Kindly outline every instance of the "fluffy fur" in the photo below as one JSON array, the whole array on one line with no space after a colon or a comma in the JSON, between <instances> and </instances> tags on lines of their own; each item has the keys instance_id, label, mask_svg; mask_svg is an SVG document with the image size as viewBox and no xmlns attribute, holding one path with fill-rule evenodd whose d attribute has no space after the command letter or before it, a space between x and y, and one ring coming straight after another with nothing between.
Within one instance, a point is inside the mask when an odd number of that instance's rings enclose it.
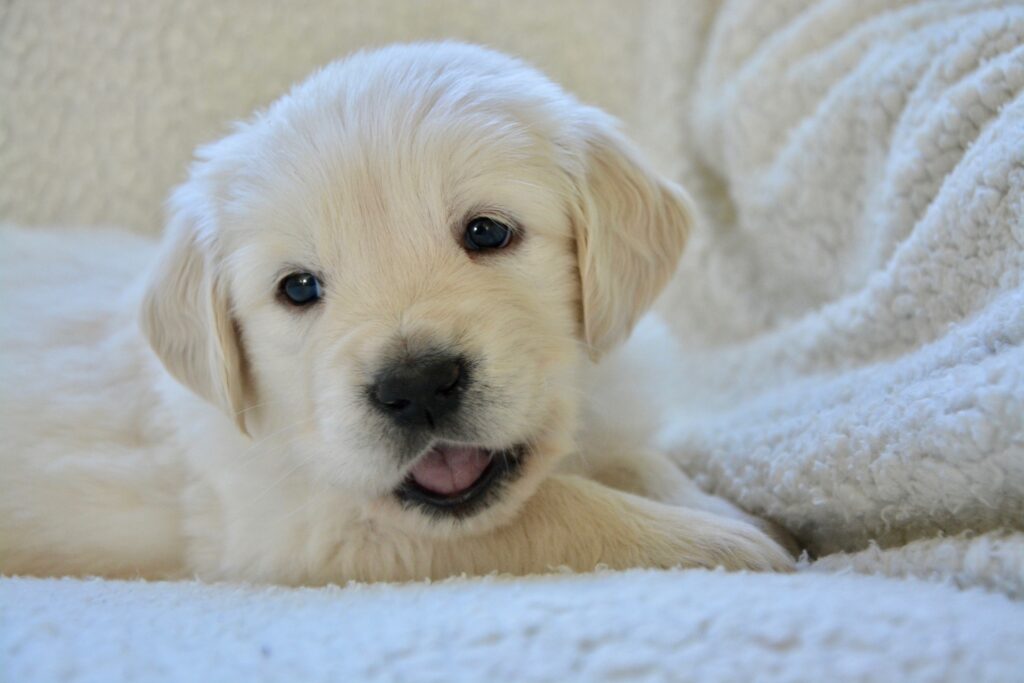
<instances>
[{"instance_id":1,"label":"fluffy fur","mask_svg":"<svg viewBox=\"0 0 1024 683\"><path fill-rule=\"evenodd\" d=\"M172 195L166 236L159 249L115 232L74 236L46 231L4 232L4 386L0 407L6 441L0 448L0 570L6 573L180 576L296 583L419 578L496 571L530 573L554 567L705 566L784 570L790 557L740 511L699 491L668 462L611 437L574 459L587 366L624 339L672 274L691 222L686 194L651 170L603 113L582 105L521 62L480 48L442 44L401 46L359 54L325 68L224 139L200 150L188 180ZM388 353L439 343L473 354L476 388L455 439L495 450L526 444L523 470L486 509L465 517L438 517L404 505L393 494L410 470L387 425L366 403L365 388ZM516 227L516 244L502 253L470 255L459 244L464 224L478 214L499 217ZM325 298L310 309L289 308L276 296L280 277L296 269L320 275Z\"/></svg>"}]
</instances>

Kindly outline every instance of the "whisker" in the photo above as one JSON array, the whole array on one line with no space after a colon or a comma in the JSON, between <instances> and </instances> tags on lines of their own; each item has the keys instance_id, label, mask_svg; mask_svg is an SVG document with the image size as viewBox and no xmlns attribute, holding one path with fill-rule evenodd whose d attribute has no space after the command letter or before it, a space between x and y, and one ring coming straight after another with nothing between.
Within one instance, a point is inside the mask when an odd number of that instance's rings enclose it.
<instances>
[{"instance_id":1,"label":"whisker","mask_svg":"<svg viewBox=\"0 0 1024 683\"><path fill-rule=\"evenodd\" d=\"M246 452L241 459L241 462L246 462L259 454L262 446L272 439L290 430L303 427L311 423L312 418L306 417L263 436L249 444ZM295 442L302 435L298 435L281 444L281 448L285 448Z\"/></svg>"},{"instance_id":2,"label":"whisker","mask_svg":"<svg viewBox=\"0 0 1024 683\"><path fill-rule=\"evenodd\" d=\"M283 473L268 486L247 502L251 505L260 501L268 494L289 478L299 470L304 467L318 455L314 452L309 453L309 454Z\"/></svg>"},{"instance_id":3,"label":"whisker","mask_svg":"<svg viewBox=\"0 0 1024 683\"><path fill-rule=\"evenodd\" d=\"M274 399L270 399L246 407L240 410L233 413L232 417L237 417L247 412L252 410L270 405L277 401Z\"/></svg>"},{"instance_id":4,"label":"whisker","mask_svg":"<svg viewBox=\"0 0 1024 683\"><path fill-rule=\"evenodd\" d=\"M285 520L308 508L314 499L312 496L307 496L296 506L290 511L277 517L278 522L279 521Z\"/></svg>"}]
</instances>

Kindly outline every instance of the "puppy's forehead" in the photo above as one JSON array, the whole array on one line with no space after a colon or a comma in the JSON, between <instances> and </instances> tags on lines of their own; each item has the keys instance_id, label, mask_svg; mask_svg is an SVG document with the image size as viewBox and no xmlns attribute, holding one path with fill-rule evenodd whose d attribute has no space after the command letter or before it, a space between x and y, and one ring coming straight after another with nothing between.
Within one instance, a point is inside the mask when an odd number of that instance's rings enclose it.
<instances>
[{"instance_id":1,"label":"puppy's forehead","mask_svg":"<svg viewBox=\"0 0 1024 683\"><path fill-rule=\"evenodd\" d=\"M253 126L255 152L240 173L239 181L249 209L256 207L267 220L321 254L340 248L359 249L356 240L372 240L419 231L421 239L444 238L443 228L453 226L475 211L499 211L525 223L546 223L571 190L564 157L570 147L565 122L572 106L567 97L538 74L503 56L471 48L475 61L457 50L454 56L436 48L422 53L403 51L359 56L325 69L270 108Z\"/></svg>"}]
</instances>

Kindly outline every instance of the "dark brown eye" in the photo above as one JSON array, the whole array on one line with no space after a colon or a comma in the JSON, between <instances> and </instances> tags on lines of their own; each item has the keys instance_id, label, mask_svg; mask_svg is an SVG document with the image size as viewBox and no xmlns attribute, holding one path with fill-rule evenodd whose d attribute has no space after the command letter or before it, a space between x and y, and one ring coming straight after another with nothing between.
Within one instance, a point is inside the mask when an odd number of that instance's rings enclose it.
<instances>
[{"instance_id":1,"label":"dark brown eye","mask_svg":"<svg viewBox=\"0 0 1024 683\"><path fill-rule=\"evenodd\" d=\"M309 273L294 273L284 278L280 284L280 292L289 303L296 306L305 306L313 303L321 297L322 293L321 285L316 277Z\"/></svg>"},{"instance_id":2,"label":"dark brown eye","mask_svg":"<svg viewBox=\"0 0 1024 683\"><path fill-rule=\"evenodd\" d=\"M472 220L468 223L464 235L464 244L466 249L474 251L502 249L508 245L513 234L509 227L491 218L480 217Z\"/></svg>"}]
</instances>

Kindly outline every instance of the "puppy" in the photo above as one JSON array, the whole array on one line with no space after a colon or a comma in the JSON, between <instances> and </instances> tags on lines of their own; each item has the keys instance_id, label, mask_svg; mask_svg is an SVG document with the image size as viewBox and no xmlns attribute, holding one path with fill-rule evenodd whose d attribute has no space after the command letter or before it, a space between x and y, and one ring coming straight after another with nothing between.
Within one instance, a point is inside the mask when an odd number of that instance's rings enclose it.
<instances>
[{"instance_id":1,"label":"puppy","mask_svg":"<svg viewBox=\"0 0 1024 683\"><path fill-rule=\"evenodd\" d=\"M587 366L624 340L673 272L693 218L685 192L652 171L604 113L580 103L525 64L482 48L448 43L397 46L360 53L326 67L220 141L200 149L188 179L171 197L166 235L155 256L146 241L113 233L5 232L3 434L0 456L0 572L233 579L291 584L408 579L494 572L533 573L555 568L711 566L765 570L789 568L791 557L739 510L698 490L667 460L609 439L577 439ZM582 441L592 450L568 460ZM34 301L17 296L30 282Z\"/></svg>"}]
</instances>

